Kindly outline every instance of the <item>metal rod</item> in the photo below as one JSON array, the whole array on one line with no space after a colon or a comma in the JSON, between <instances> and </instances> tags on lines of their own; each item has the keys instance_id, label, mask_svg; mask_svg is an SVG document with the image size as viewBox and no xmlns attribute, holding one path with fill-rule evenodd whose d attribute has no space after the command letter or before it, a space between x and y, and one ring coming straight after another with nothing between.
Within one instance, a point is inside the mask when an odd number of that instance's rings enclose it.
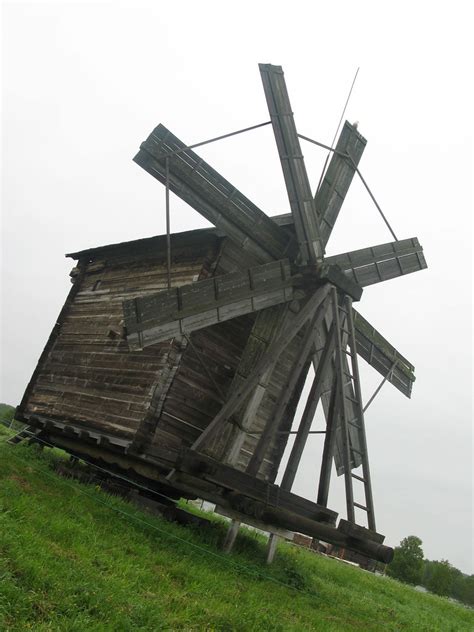
<instances>
[{"instance_id":1,"label":"metal rod","mask_svg":"<svg viewBox=\"0 0 474 632\"><path fill-rule=\"evenodd\" d=\"M357 76L360 68L358 67L357 69L351 85L350 90L345 103L333 140L331 144L331 148L333 148L346 110L348 103L350 99ZM329 158L331 152L328 152L321 174L319 182L317 187L316 192L319 191L326 169Z\"/></svg>"},{"instance_id":2,"label":"metal rod","mask_svg":"<svg viewBox=\"0 0 474 632\"><path fill-rule=\"evenodd\" d=\"M395 241L399 241L389 223L382 210L380 206L377 202L374 196L351 155L347 152L341 152L323 143L314 140L301 134L298 134L298 138L299 137L318 146L322 147L342 157L347 158L350 160L356 172L359 176L362 182L369 194L376 207L385 223L395 240Z\"/></svg>"},{"instance_id":3,"label":"metal rod","mask_svg":"<svg viewBox=\"0 0 474 632\"><path fill-rule=\"evenodd\" d=\"M165 187L166 213L166 232L167 254L167 279L168 289L172 288L171 287L171 245L170 222L170 186L169 177L169 158L167 157L165 161L165 167L166 171L165 180L166 178Z\"/></svg>"},{"instance_id":4,"label":"metal rod","mask_svg":"<svg viewBox=\"0 0 474 632\"><path fill-rule=\"evenodd\" d=\"M241 129L225 134L203 141L186 146L176 150L155 156L156 159L159 160L173 156L186 151L192 149L224 139L256 129L260 128L267 125L271 124L271 121L266 121L266 122L258 124L245 128Z\"/></svg>"},{"instance_id":5,"label":"metal rod","mask_svg":"<svg viewBox=\"0 0 474 632\"><path fill-rule=\"evenodd\" d=\"M393 374L395 368L398 363L398 358L397 358L390 369L372 395L363 409L364 413L375 398L385 383Z\"/></svg>"},{"instance_id":6,"label":"metal rod","mask_svg":"<svg viewBox=\"0 0 474 632\"><path fill-rule=\"evenodd\" d=\"M362 175L351 155L347 153L357 173L375 205L385 223L392 235L396 242L398 239L383 212L380 206L376 200L368 185Z\"/></svg>"},{"instance_id":7,"label":"metal rod","mask_svg":"<svg viewBox=\"0 0 474 632\"><path fill-rule=\"evenodd\" d=\"M347 153L341 152L334 148L330 147L330 146L323 143L310 138L299 133L298 132L298 137L311 143L321 147L342 157L348 158L349 157Z\"/></svg>"},{"instance_id":8,"label":"metal rod","mask_svg":"<svg viewBox=\"0 0 474 632\"><path fill-rule=\"evenodd\" d=\"M298 434L298 430L277 430L279 431L275 431L275 434L285 435L292 434ZM260 435L264 433L265 431L263 430L261 431L246 431L246 434L254 436ZM326 434L326 430L322 430L318 431L310 431L306 433L308 434Z\"/></svg>"}]
</instances>

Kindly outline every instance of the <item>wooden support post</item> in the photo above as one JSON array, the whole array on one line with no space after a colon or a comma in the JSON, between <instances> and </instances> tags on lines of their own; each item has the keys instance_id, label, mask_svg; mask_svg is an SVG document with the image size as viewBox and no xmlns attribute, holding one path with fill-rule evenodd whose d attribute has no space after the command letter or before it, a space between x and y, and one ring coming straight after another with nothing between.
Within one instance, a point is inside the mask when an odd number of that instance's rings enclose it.
<instances>
[{"instance_id":1,"label":"wooden support post","mask_svg":"<svg viewBox=\"0 0 474 632\"><path fill-rule=\"evenodd\" d=\"M334 348L334 337L331 330L327 338L325 347L319 362L313 382L298 430L290 457L281 483L281 487L286 490L291 490L307 439L318 403L321 396L325 375L331 362Z\"/></svg>"},{"instance_id":2,"label":"wooden support post","mask_svg":"<svg viewBox=\"0 0 474 632\"><path fill-rule=\"evenodd\" d=\"M229 527L224 541L223 548L224 553L230 554L232 550L239 531L240 526L240 522L236 520L232 520Z\"/></svg>"},{"instance_id":3,"label":"wooden support post","mask_svg":"<svg viewBox=\"0 0 474 632\"><path fill-rule=\"evenodd\" d=\"M267 564L272 564L276 551L279 539L279 536L273 533L270 533L268 541L266 561Z\"/></svg>"},{"instance_id":4,"label":"wooden support post","mask_svg":"<svg viewBox=\"0 0 474 632\"><path fill-rule=\"evenodd\" d=\"M336 433L336 423L338 415L337 398L337 388L335 383L333 383L326 425L326 433L322 457L318 492L317 503L327 507L334 449L334 445Z\"/></svg>"}]
</instances>

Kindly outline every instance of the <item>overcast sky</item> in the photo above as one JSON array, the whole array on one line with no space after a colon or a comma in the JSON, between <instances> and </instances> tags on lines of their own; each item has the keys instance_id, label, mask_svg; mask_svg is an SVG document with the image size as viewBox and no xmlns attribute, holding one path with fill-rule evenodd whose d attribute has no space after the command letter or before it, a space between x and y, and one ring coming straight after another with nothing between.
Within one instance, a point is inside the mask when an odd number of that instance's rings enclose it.
<instances>
[{"instance_id":1,"label":"overcast sky","mask_svg":"<svg viewBox=\"0 0 474 632\"><path fill-rule=\"evenodd\" d=\"M399 238L418 236L424 248L429 269L366 289L358 308L416 367L417 381L410 401L388 384L368 410L366 420L378 529L392 546L411 533L420 536L428 559L446 558L463 571L472 573L472 97L469 2L247 2L70 2L3 3L2 168L2 369L0 401L17 405L70 287L68 274L73 264L64 254L89 247L155 235L164 232L164 188L131 160L141 142L160 121L187 144L269 120L257 63L282 64L299 132L330 144L355 72L361 66L346 116L369 141L360 168ZM289 211L288 202L271 128L267 127L197 151L270 216ZM360 182L354 182L328 246L328 255L393 240ZM312 435L293 490L314 499L322 438ZM174 231L206 226L204 218L172 196L172 227ZM326 153L306 143L302 146L313 189L317 184ZM381 377L366 365L361 367L366 401ZM338 479L329 504L344 516L342 480Z\"/></svg>"}]
</instances>

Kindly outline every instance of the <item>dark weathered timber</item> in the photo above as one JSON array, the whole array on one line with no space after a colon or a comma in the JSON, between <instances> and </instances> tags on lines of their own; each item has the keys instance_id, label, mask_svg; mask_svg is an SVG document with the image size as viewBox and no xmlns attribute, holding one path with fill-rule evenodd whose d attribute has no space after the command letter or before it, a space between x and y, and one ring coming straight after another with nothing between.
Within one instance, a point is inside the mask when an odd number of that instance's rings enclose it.
<instances>
[{"instance_id":1,"label":"dark weathered timber","mask_svg":"<svg viewBox=\"0 0 474 632\"><path fill-rule=\"evenodd\" d=\"M354 281L363 288L367 286L428 268L423 253L423 249L417 238L410 238L358 250L325 258L325 262L329 264L336 264Z\"/></svg>"},{"instance_id":2,"label":"dark weathered timber","mask_svg":"<svg viewBox=\"0 0 474 632\"><path fill-rule=\"evenodd\" d=\"M186 339L179 340L172 340L169 346L168 354L161 378L154 391L150 406L146 414L142 420L136 432L131 446L131 450L141 452L147 445L152 442L158 421L161 415L165 401L186 347L187 343Z\"/></svg>"},{"instance_id":3,"label":"dark weathered timber","mask_svg":"<svg viewBox=\"0 0 474 632\"><path fill-rule=\"evenodd\" d=\"M319 229L317 213L310 186L298 137L282 68L268 64L260 64L259 67L278 151L283 171L291 209L294 219L296 232L300 251L301 263L315 263L323 259L324 250Z\"/></svg>"},{"instance_id":4,"label":"dark weathered timber","mask_svg":"<svg viewBox=\"0 0 474 632\"><path fill-rule=\"evenodd\" d=\"M287 383L281 391L280 396L276 405L274 415L267 422L252 456L246 470L251 475L257 475L261 464L272 439L279 429L284 415L290 402L298 383L301 374L306 363L315 338L314 324L310 323L302 341L293 367Z\"/></svg>"},{"instance_id":5,"label":"dark weathered timber","mask_svg":"<svg viewBox=\"0 0 474 632\"><path fill-rule=\"evenodd\" d=\"M315 197L315 204L319 219L320 231L323 247L326 246L355 173L354 163L358 166L367 142L365 138L359 133L355 127L346 121L336 145L336 150L333 154L323 180ZM344 157L340 155L349 152L354 162Z\"/></svg>"},{"instance_id":6,"label":"dark weathered timber","mask_svg":"<svg viewBox=\"0 0 474 632\"><path fill-rule=\"evenodd\" d=\"M323 382L321 398L327 424L329 419L331 394L336 385L335 377L336 373L335 360L333 360L328 367L323 377ZM333 444L333 453L337 474L341 476L344 472L343 451L343 446L341 432L341 419L340 412L338 409L336 414L335 437ZM313 361L314 370L317 371L323 349L326 345L328 333L331 327L332 319L328 318L316 329L316 340L317 352L314 354ZM351 446L350 457L351 467L356 469L361 463L357 431L352 425L349 429L350 445ZM356 415L355 405L353 401L347 400L346 405L350 414L350 419L354 419ZM343 370L346 374L350 371L345 353L342 358ZM351 397L355 400L355 395L350 384L347 387ZM342 331L342 336L344 344L347 342L347 333Z\"/></svg>"},{"instance_id":7,"label":"dark weathered timber","mask_svg":"<svg viewBox=\"0 0 474 632\"><path fill-rule=\"evenodd\" d=\"M329 403L325 411L326 423L326 430L321 463L317 497L317 503L327 507L329 494L330 484L332 469L333 457L335 450L336 430L336 426L339 413L337 398L338 391L337 386L334 382L331 386ZM338 378L335 375L334 381Z\"/></svg>"},{"instance_id":8,"label":"dark weathered timber","mask_svg":"<svg viewBox=\"0 0 474 632\"><path fill-rule=\"evenodd\" d=\"M249 418L249 414L256 415L266 391L269 376L268 371L272 370L275 364L274 362L267 371L267 376L263 376L255 392L248 402L239 410L235 412L232 418L234 423L222 425L216 429L209 437L203 450L212 456L217 456L229 463L236 464L239 458L245 434L244 428L248 428L254 419ZM271 342L277 333L286 309L283 305L258 312L239 361L229 392L229 394L241 387L249 376L256 363L261 359L266 352Z\"/></svg>"},{"instance_id":9,"label":"dark weathered timber","mask_svg":"<svg viewBox=\"0 0 474 632\"><path fill-rule=\"evenodd\" d=\"M248 474L193 450L187 450L182 452L176 464L176 471L178 475L182 472L217 485L226 489L227 493L234 492L279 508L286 508L295 507L303 516L331 524L335 524L337 517L337 513L325 507L320 507L315 503L273 484L254 477Z\"/></svg>"},{"instance_id":10,"label":"dark weathered timber","mask_svg":"<svg viewBox=\"0 0 474 632\"><path fill-rule=\"evenodd\" d=\"M364 554L372 559L386 563L391 563L394 553L393 549L371 539L362 538L360 532L348 534L329 525L305 517L295 512L280 508L276 508L244 498L236 498L230 500L234 508L270 524L275 524L292 531L296 531Z\"/></svg>"},{"instance_id":11,"label":"dark weathered timber","mask_svg":"<svg viewBox=\"0 0 474 632\"><path fill-rule=\"evenodd\" d=\"M170 183L171 190L242 247L256 254L261 261L280 259L292 251L291 238L282 230L254 204L195 153L190 149L169 157ZM165 183L165 161L161 156L177 150L182 150L186 145L162 125L158 125L143 144L133 160L161 182Z\"/></svg>"},{"instance_id":12,"label":"dark weathered timber","mask_svg":"<svg viewBox=\"0 0 474 632\"><path fill-rule=\"evenodd\" d=\"M331 362L334 349L334 332L332 327L328 334L325 347L319 360L318 365L302 416L300 422L297 433L282 480L281 485L283 489L291 490L310 430L323 387L323 376L328 373L328 368Z\"/></svg>"},{"instance_id":13,"label":"dark weathered timber","mask_svg":"<svg viewBox=\"0 0 474 632\"><path fill-rule=\"evenodd\" d=\"M356 538L365 539L371 540L380 544L384 543L385 536L376 532L375 530L366 528L341 518L338 525L338 530L345 534Z\"/></svg>"},{"instance_id":14,"label":"dark weathered timber","mask_svg":"<svg viewBox=\"0 0 474 632\"><path fill-rule=\"evenodd\" d=\"M226 403L194 444L192 448L197 449L204 444L208 436L222 423L230 419L233 414L245 401L258 384L271 364L276 361L286 347L297 334L306 321L311 318L315 310L320 309L323 317L325 311L321 308L329 291L329 286L323 286L310 298L291 322L287 324L280 334L271 344L266 354L257 364L242 386L233 391Z\"/></svg>"},{"instance_id":15,"label":"dark weathered timber","mask_svg":"<svg viewBox=\"0 0 474 632\"><path fill-rule=\"evenodd\" d=\"M249 269L245 271L214 277L147 296L124 301L123 306L125 324L127 331L127 340L131 349L142 348L181 335L276 305L293 300L293 286L298 279L291 274L289 260L280 260Z\"/></svg>"}]
</instances>

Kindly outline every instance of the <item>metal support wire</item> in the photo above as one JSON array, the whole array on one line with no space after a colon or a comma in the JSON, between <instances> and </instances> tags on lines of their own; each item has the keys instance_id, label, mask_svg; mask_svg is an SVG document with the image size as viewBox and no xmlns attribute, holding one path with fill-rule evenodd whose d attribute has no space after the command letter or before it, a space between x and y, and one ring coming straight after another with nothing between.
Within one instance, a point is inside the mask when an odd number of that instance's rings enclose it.
<instances>
[{"instance_id":1,"label":"metal support wire","mask_svg":"<svg viewBox=\"0 0 474 632\"><path fill-rule=\"evenodd\" d=\"M398 364L398 359L396 359L390 369L384 377L383 379L372 395L363 409L364 413L373 401L387 380L392 376L397 364Z\"/></svg>"},{"instance_id":2,"label":"metal support wire","mask_svg":"<svg viewBox=\"0 0 474 632\"><path fill-rule=\"evenodd\" d=\"M156 156L153 157L160 160L166 158L182 153L188 150L215 142L224 139L243 133L269 125L272 121L267 121L262 123L258 124L245 128L240 129L226 134L203 141L190 145L183 147L179 149Z\"/></svg>"},{"instance_id":3,"label":"metal support wire","mask_svg":"<svg viewBox=\"0 0 474 632\"><path fill-rule=\"evenodd\" d=\"M362 175L355 162L350 154L346 152L341 152L323 143L317 141L301 134L297 134L299 138L326 149L329 151L349 160L352 164L355 170L359 176L364 186L368 192L370 196L381 216L386 225L391 233L395 241L399 241L389 223L380 206L377 202L373 194L365 180Z\"/></svg>"},{"instance_id":4,"label":"metal support wire","mask_svg":"<svg viewBox=\"0 0 474 632\"><path fill-rule=\"evenodd\" d=\"M383 212L380 206L377 202L374 196L365 180L352 157L348 152L347 154L353 165L355 170L359 176L381 216L396 242L398 239L395 234Z\"/></svg>"},{"instance_id":5,"label":"metal support wire","mask_svg":"<svg viewBox=\"0 0 474 632\"><path fill-rule=\"evenodd\" d=\"M178 541L203 554L222 561L226 565L231 567L235 571L242 571L253 577L258 576L288 589L318 598L317 593L310 593L290 584L286 584L278 579L260 572L252 567L237 563L228 557L208 549L185 538L182 538L166 529L133 513L125 511L86 489L83 485L62 478L62 483L84 496L122 516L147 527L174 541ZM100 467L93 463L79 457L81 461L116 478L124 480L135 486L171 501L176 505L176 500L118 474ZM12 453L12 456L32 469L52 479L56 479L58 475L28 461L17 453ZM55 449L55 445L35 437L35 441L39 441L45 445Z\"/></svg>"},{"instance_id":6,"label":"metal support wire","mask_svg":"<svg viewBox=\"0 0 474 632\"><path fill-rule=\"evenodd\" d=\"M350 99L357 76L360 68L358 67L351 85L344 107L333 139L331 144L331 148L333 148L341 125L343 118L347 108L348 103ZM316 191L319 191L326 169L328 163L329 157L331 152L328 152L325 161L318 185Z\"/></svg>"}]
</instances>

